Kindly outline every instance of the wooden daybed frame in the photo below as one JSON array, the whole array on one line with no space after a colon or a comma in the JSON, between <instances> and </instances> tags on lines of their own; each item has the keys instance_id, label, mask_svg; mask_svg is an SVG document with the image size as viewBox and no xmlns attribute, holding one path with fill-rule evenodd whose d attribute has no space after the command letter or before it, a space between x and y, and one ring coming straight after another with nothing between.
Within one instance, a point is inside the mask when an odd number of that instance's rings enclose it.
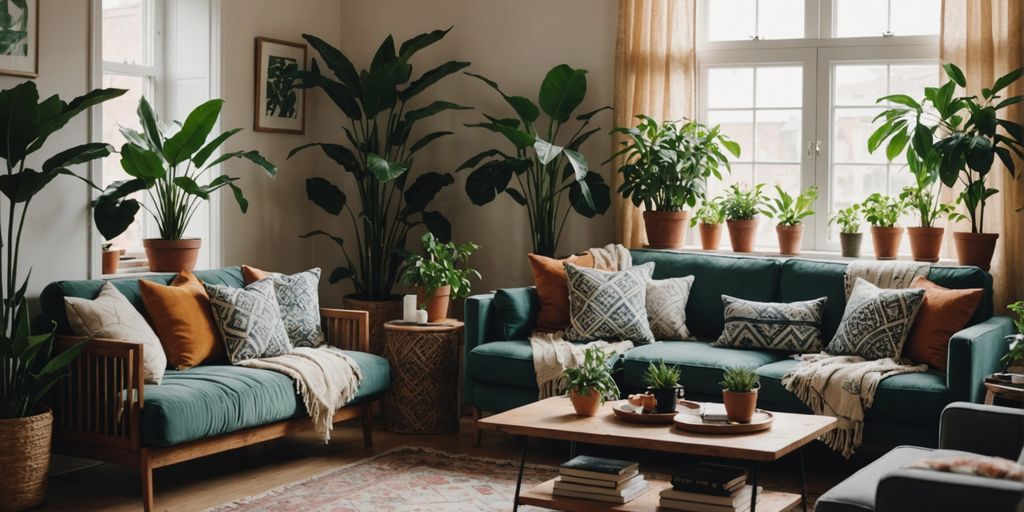
<instances>
[{"instance_id":1,"label":"wooden daybed frame","mask_svg":"<svg viewBox=\"0 0 1024 512\"><path fill-rule=\"evenodd\" d=\"M313 422L307 417L286 420L168 447L148 447L141 444L141 417L144 404L144 387L142 365L142 344L135 342L107 339L91 339L81 355L70 367L70 375L55 386L53 405L54 419L54 453L81 457L135 467L140 470L144 511L154 511L153 476L154 469L286 436L313 428ZM368 312L321 308L323 331L328 343L341 349L369 352ZM363 439L366 447L372 446L372 409L375 398L341 408L332 419L335 423L359 417L362 421ZM84 338L58 335L58 347L65 347Z\"/></svg>"}]
</instances>

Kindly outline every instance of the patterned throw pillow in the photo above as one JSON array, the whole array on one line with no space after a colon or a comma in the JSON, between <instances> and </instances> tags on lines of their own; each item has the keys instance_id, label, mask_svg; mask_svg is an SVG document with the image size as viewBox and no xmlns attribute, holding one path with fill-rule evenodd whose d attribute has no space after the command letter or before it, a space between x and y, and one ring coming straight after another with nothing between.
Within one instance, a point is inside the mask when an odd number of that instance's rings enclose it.
<instances>
[{"instance_id":1,"label":"patterned throw pillow","mask_svg":"<svg viewBox=\"0 0 1024 512\"><path fill-rule=\"evenodd\" d=\"M281 316L291 344L295 347L316 347L322 344L324 340L321 325L318 292L321 269L317 268L291 275L264 271L244 264L242 268L244 279L247 285L265 278L272 279Z\"/></svg>"},{"instance_id":2,"label":"patterned throw pillow","mask_svg":"<svg viewBox=\"0 0 1024 512\"><path fill-rule=\"evenodd\" d=\"M646 303L646 287L654 268L654 263L649 263L618 272L610 272L584 268L566 262L565 267L568 280L570 311L570 325L566 331L566 338L571 341L614 340L631 340L635 343L642 344L654 341L647 318Z\"/></svg>"},{"instance_id":3,"label":"patterned throw pillow","mask_svg":"<svg viewBox=\"0 0 1024 512\"><path fill-rule=\"evenodd\" d=\"M718 340L712 344L716 347L731 347L749 349L762 349L801 353L816 353L822 350L821 324L827 297L790 303L773 303L750 301L722 294L725 326Z\"/></svg>"},{"instance_id":4,"label":"patterned throw pillow","mask_svg":"<svg viewBox=\"0 0 1024 512\"><path fill-rule=\"evenodd\" d=\"M686 340L693 338L686 325L686 308L691 288L694 281L694 275L684 277L649 281L646 288L646 308L651 331L656 340Z\"/></svg>"},{"instance_id":5,"label":"patterned throw pillow","mask_svg":"<svg viewBox=\"0 0 1024 512\"><path fill-rule=\"evenodd\" d=\"M206 284L206 289L209 296L215 321L223 337L228 356L232 364L243 360L264 357L270 357L290 353L291 347L275 294L274 285L271 279L264 279L242 288Z\"/></svg>"},{"instance_id":6,"label":"patterned throw pillow","mask_svg":"<svg viewBox=\"0 0 1024 512\"><path fill-rule=\"evenodd\" d=\"M858 278L851 294L836 334L825 349L827 353L835 355L856 355L868 360L876 360L886 358L899 359L907 335L924 299L925 289L881 289L867 281Z\"/></svg>"}]
</instances>

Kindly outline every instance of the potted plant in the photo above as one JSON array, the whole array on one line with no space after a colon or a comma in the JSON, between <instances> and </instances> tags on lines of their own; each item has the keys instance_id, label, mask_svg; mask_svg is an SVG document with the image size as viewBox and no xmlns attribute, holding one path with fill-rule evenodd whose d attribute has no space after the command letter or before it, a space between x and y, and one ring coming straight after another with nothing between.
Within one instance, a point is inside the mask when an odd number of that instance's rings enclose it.
<instances>
[{"instance_id":1,"label":"potted plant","mask_svg":"<svg viewBox=\"0 0 1024 512\"><path fill-rule=\"evenodd\" d=\"M830 218L829 224L837 224L840 229L840 239L841 253L843 257L854 258L860 258L862 240L860 208L860 204L854 204L846 208L837 210L835 214Z\"/></svg>"},{"instance_id":2,"label":"potted plant","mask_svg":"<svg viewBox=\"0 0 1024 512\"><path fill-rule=\"evenodd\" d=\"M900 152L891 148L910 143L919 155L926 155L931 149L938 153L939 178L945 186L952 187L959 182L963 186L956 202L964 207L971 224L971 232L953 232L960 265L977 265L988 270L999 234L984 232L985 208L988 200L999 191L987 185L988 175L996 158L1000 160L1012 178L1017 176L1013 156L1024 157L1024 134L1020 124L1002 114L1005 109L1024 100L1024 96L1002 97L999 93L1024 76L1024 69L1017 69L997 79L991 87L980 89L981 98L976 95L957 96L957 87L967 89L965 75L952 63L942 66L949 80L940 87L926 87L921 101L902 94L888 96L878 99L895 104L875 117L886 121L869 137L869 147L890 139L888 151Z\"/></svg>"},{"instance_id":3,"label":"potted plant","mask_svg":"<svg viewBox=\"0 0 1024 512\"><path fill-rule=\"evenodd\" d=\"M612 376L612 368L608 360L610 356L601 348L596 346L592 346L584 350L584 360L580 366L565 369L563 375L566 381L571 402L578 415L585 416L595 416L606 397L618 398L619 390Z\"/></svg>"},{"instance_id":4,"label":"potted plant","mask_svg":"<svg viewBox=\"0 0 1024 512\"><path fill-rule=\"evenodd\" d=\"M465 73L480 80L496 91L514 109L515 117L485 115L486 122L466 125L498 133L514 146L509 153L496 148L486 150L468 159L456 170L472 169L467 179L465 189L472 203L479 206L490 203L503 193L527 210L533 253L554 258L569 214L574 211L588 219L605 212L611 204L610 190L600 174L591 170L579 147L600 128L587 129L595 115L611 107L604 107L575 116L578 126L573 127L571 121L587 93L586 71L561 64L549 70L540 86L537 103L523 96L510 96L503 92L496 83L480 75ZM541 111L548 116L548 120L540 120ZM559 133L572 135L558 139Z\"/></svg>"},{"instance_id":5,"label":"potted plant","mask_svg":"<svg viewBox=\"0 0 1024 512\"><path fill-rule=\"evenodd\" d=\"M747 367L735 367L724 370L723 379L720 384L723 389L723 402L728 416L731 421L742 423L749 423L756 409L757 398L759 387L759 378L754 369Z\"/></svg>"},{"instance_id":6,"label":"potted plant","mask_svg":"<svg viewBox=\"0 0 1024 512\"><path fill-rule=\"evenodd\" d=\"M876 259L883 260L895 259L898 253L903 231L902 227L896 226L900 218L909 209L909 205L901 198L875 193L869 196L861 205L864 217L871 226L872 241Z\"/></svg>"},{"instance_id":7,"label":"potted plant","mask_svg":"<svg viewBox=\"0 0 1024 512\"><path fill-rule=\"evenodd\" d=\"M938 154L933 152L923 159L915 152L911 147L907 152L908 168L915 178L915 184L904 188L899 197L916 211L920 220L920 226L908 227L907 231L910 242L912 256L915 261L938 262L945 228L934 225L937 219L943 216L955 219L964 217L956 213L952 204L942 202L939 195L941 183L938 177Z\"/></svg>"},{"instance_id":8,"label":"potted plant","mask_svg":"<svg viewBox=\"0 0 1024 512\"><path fill-rule=\"evenodd\" d=\"M1024 373L1024 368L1019 367L1024 360L1024 301L1018 301L1007 306L1008 310L1016 315L1014 322L1016 333L1005 337L1005 339L1008 343L1008 351L1001 360L1004 374L1020 374Z\"/></svg>"},{"instance_id":9,"label":"potted plant","mask_svg":"<svg viewBox=\"0 0 1024 512\"><path fill-rule=\"evenodd\" d=\"M636 207L644 206L643 218L649 246L653 248L682 248L685 242L686 229L689 218L688 207L694 207L698 199L704 196L708 178L721 179L720 166L731 170L729 162L722 149L737 157L741 154L739 145L721 133L718 126L711 128L695 121L674 122L666 121L660 124L652 118L640 114L637 126L629 128L618 127L611 132L624 135L628 139L620 143L623 147L611 157L624 156L625 162L617 171L623 175L623 182L617 191L625 198L629 198Z\"/></svg>"},{"instance_id":10,"label":"potted plant","mask_svg":"<svg viewBox=\"0 0 1024 512\"><path fill-rule=\"evenodd\" d=\"M436 131L414 138L413 133L420 122L441 112L468 108L451 102L438 100L423 106L417 106L417 98L439 81L468 66L468 62L449 61L426 71L414 79L410 61L415 54L443 39L449 30L436 30L409 38L397 48L393 36L388 36L379 47L368 68L358 72L347 55L315 36L304 33L303 37L317 52L321 60L313 59L310 71L294 71L298 88L321 88L347 121L338 141L307 144L294 148L289 157L308 148L318 147L343 170L337 177L350 180L349 189L355 189L358 201L351 201L334 180L319 176L306 179L306 192L309 200L329 214L351 222L349 229L355 235L345 238L320 229L303 234L303 238L325 236L338 246L344 263L333 269L327 278L332 285L350 279L355 292L344 296L344 308L369 311L371 352L381 354L383 346L384 322L401 316L401 300L391 293L401 271L409 230L422 224L442 242L451 240L451 225L444 216L430 207L438 192L455 182L452 174L445 172L413 172L414 157L431 143L454 132Z\"/></svg>"},{"instance_id":11,"label":"potted plant","mask_svg":"<svg viewBox=\"0 0 1024 512\"><path fill-rule=\"evenodd\" d=\"M124 254L123 250L114 248L112 242L106 242L102 244L101 274L108 275L116 274L118 271L120 257Z\"/></svg>"},{"instance_id":12,"label":"potted plant","mask_svg":"<svg viewBox=\"0 0 1024 512\"><path fill-rule=\"evenodd\" d=\"M0 281L0 321L3 331L0 341L0 451L4 456L4 484L0 486L0 503L4 509L22 510L38 506L44 500L50 462L53 414L45 405L49 390L65 375L67 366L74 361L85 347L84 341L60 351L55 346L55 325L47 325L34 332L30 330L31 316L27 297L28 277L21 274L20 253L22 242L31 239L32 228L26 232L24 223L30 202L53 180L62 174L78 177L93 186L91 182L71 170L74 166L106 157L114 151L110 144L91 142L58 151L47 147L50 156L36 169L25 168L28 158L42 148L49 138L73 119L93 106L122 95L127 91L119 89L94 90L67 103L55 95L40 102L35 82L27 81L0 92L0 119L5 134L0 139L0 156L4 161L4 172L0 180L0 192L6 197L5 212L9 219L0 230L0 242L6 250L0 252Z\"/></svg>"},{"instance_id":13,"label":"potted plant","mask_svg":"<svg viewBox=\"0 0 1024 512\"><path fill-rule=\"evenodd\" d=\"M131 179L111 183L94 203L93 214L97 228L107 241L119 235L133 223L138 212L143 209L151 215L161 237L142 240L151 270L157 272L175 272L194 269L202 239L186 237L187 226L198 207L220 189L229 186L241 211L247 212L248 202L235 182L240 178L222 175L201 182L210 171L229 159L240 158L251 161L273 178L276 174L276 167L255 150L240 150L228 152L211 159L223 143L241 129L228 130L207 143L208 136L217 123L224 101L218 98L197 106L175 132L173 127L163 126L147 100L143 98L137 108L142 132L122 126L121 131L127 141L120 149L122 167ZM130 195L144 191L149 199L143 203Z\"/></svg>"},{"instance_id":14,"label":"potted plant","mask_svg":"<svg viewBox=\"0 0 1024 512\"><path fill-rule=\"evenodd\" d=\"M680 378L680 371L674 366L669 366L663 360L658 363L650 362L648 367L643 377L643 382L648 386L648 390L654 397L656 401L655 412L660 413L670 413L676 410L676 401L682 388L678 383Z\"/></svg>"},{"instance_id":15,"label":"potted plant","mask_svg":"<svg viewBox=\"0 0 1024 512\"><path fill-rule=\"evenodd\" d=\"M467 266L470 255L478 249L478 245L468 242L457 246L454 242L440 243L432 233L427 232L420 238L425 256L413 253L408 255L405 261L406 265L401 277L401 282L407 286L417 287L418 304L426 309L428 316L428 322L437 322L447 318L450 298L464 298L470 294L470 277L480 278L478 271Z\"/></svg>"},{"instance_id":16,"label":"potted plant","mask_svg":"<svg viewBox=\"0 0 1024 512\"><path fill-rule=\"evenodd\" d=\"M817 187L812 186L794 197L780 187L776 185L777 197L765 205L764 214L777 220L776 230L781 254L786 255L796 255L800 253L803 230L803 219L815 214L811 208L818 195Z\"/></svg>"},{"instance_id":17,"label":"potted plant","mask_svg":"<svg viewBox=\"0 0 1024 512\"><path fill-rule=\"evenodd\" d=\"M735 184L730 186L723 200L722 205L727 221L727 225L730 237L730 241L734 252L752 252L756 240L758 223L758 215L765 204L765 200L762 190L764 184L758 184L752 188L743 188Z\"/></svg>"},{"instance_id":18,"label":"potted plant","mask_svg":"<svg viewBox=\"0 0 1024 512\"><path fill-rule=\"evenodd\" d=\"M718 250L720 244L721 226L726 220L721 196L709 199L705 198L693 217L690 222L691 227L696 225L699 229L700 236L703 250L708 251Z\"/></svg>"}]
</instances>

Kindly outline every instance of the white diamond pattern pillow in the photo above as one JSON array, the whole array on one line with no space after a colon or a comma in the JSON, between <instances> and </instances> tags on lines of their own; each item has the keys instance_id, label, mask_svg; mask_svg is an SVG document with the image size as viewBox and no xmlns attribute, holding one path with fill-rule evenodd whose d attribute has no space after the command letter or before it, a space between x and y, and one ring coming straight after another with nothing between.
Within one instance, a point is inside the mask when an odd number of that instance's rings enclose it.
<instances>
[{"instance_id":1,"label":"white diamond pattern pillow","mask_svg":"<svg viewBox=\"0 0 1024 512\"><path fill-rule=\"evenodd\" d=\"M744 300L726 295L722 295L725 325L721 336L712 345L716 347L730 347L748 349L760 349L782 351L796 353L817 353L822 350L821 325L827 297L822 297L814 300L789 303L773 303Z\"/></svg>"},{"instance_id":2,"label":"white diamond pattern pillow","mask_svg":"<svg viewBox=\"0 0 1024 512\"><path fill-rule=\"evenodd\" d=\"M566 338L571 341L614 340L630 340L638 344L654 342L647 317L646 302L647 285L654 268L654 263L648 263L618 272L610 272L580 267L567 263L565 265L569 289L570 325L566 331Z\"/></svg>"},{"instance_id":3,"label":"white diamond pattern pillow","mask_svg":"<svg viewBox=\"0 0 1024 512\"><path fill-rule=\"evenodd\" d=\"M686 340L694 339L686 325L686 308L689 296L694 280L694 275L684 277L649 281L646 288L646 307L651 331L656 340Z\"/></svg>"},{"instance_id":4,"label":"white diamond pattern pillow","mask_svg":"<svg viewBox=\"0 0 1024 512\"><path fill-rule=\"evenodd\" d=\"M273 280L268 278L250 284L244 288L236 288L218 285L204 284L210 299L214 319L223 338L230 361L234 364L243 360L265 357L271 357L289 353L292 348L283 322L275 293Z\"/></svg>"},{"instance_id":5,"label":"white diamond pattern pillow","mask_svg":"<svg viewBox=\"0 0 1024 512\"><path fill-rule=\"evenodd\" d=\"M71 327L75 335L138 342L143 345L143 375L146 383L160 384L167 366L167 358L158 337L142 315L120 291L111 282L105 282L101 288L99 295L93 300L74 297L65 297L65 309Z\"/></svg>"},{"instance_id":6,"label":"white diamond pattern pillow","mask_svg":"<svg viewBox=\"0 0 1024 512\"><path fill-rule=\"evenodd\" d=\"M319 306L318 289L321 272L321 268L314 268L310 270L291 275L286 275L278 273L269 273L268 277L272 280L282 319L291 345L295 347L316 347L322 344L324 340L322 330Z\"/></svg>"},{"instance_id":7,"label":"white diamond pattern pillow","mask_svg":"<svg viewBox=\"0 0 1024 512\"><path fill-rule=\"evenodd\" d=\"M824 350L831 355L856 355L868 360L875 360L887 358L898 359L901 355L903 346L911 326L924 300L925 289L882 289L858 277L846 306L841 322L835 335Z\"/></svg>"}]
</instances>

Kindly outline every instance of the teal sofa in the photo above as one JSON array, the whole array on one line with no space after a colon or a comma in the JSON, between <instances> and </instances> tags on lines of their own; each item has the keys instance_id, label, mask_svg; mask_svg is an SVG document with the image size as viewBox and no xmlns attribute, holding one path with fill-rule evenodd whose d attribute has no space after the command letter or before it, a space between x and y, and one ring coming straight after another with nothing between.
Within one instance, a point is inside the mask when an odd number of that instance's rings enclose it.
<instances>
[{"instance_id":1,"label":"teal sofa","mask_svg":"<svg viewBox=\"0 0 1024 512\"><path fill-rule=\"evenodd\" d=\"M634 348L615 361L623 394L642 389L642 375L649 362L663 360L680 368L687 398L720 402L722 369L738 365L755 367L761 381L759 406L773 411L810 412L802 402L780 385L782 376L797 363L786 353L711 347L723 329L722 293L755 301L790 302L828 296L822 327L825 343L835 334L845 307L844 262L645 250L632 250L634 264L655 262L654 280L691 275L696 276L687 306L687 325L699 341L667 340ZM904 444L935 447L940 414L946 405L955 401L981 401L984 393L983 378L999 369L999 360L1008 348L1002 337L1012 332L1012 319L993 315L992 276L976 267L935 267L930 270L929 279L947 288L984 288L985 294L967 327L951 338L947 374L935 370L884 379L867 414L866 441L889 446ZM536 319L539 306L534 288L512 288L466 299L465 400L479 412L499 412L535 401L538 394L528 338Z\"/></svg>"}]
</instances>

